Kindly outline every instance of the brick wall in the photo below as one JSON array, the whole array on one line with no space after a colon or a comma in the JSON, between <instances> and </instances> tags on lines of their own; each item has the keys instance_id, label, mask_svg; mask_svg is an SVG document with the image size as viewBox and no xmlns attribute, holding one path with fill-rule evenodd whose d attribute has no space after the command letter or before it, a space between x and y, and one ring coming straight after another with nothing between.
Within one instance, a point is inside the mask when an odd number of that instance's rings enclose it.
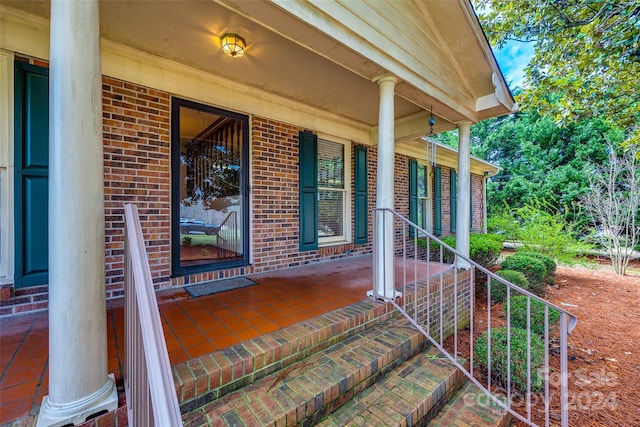
<instances>
[{"instance_id":1,"label":"brick wall","mask_svg":"<svg viewBox=\"0 0 640 427\"><path fill-rule=\"evenodd\" d=\"M302 265L313 262L371 253L373 224L369 223L369 242L361 245L344 244L320 248L314 251L298 252L299 215L298 202L298 134L300 127L254 116L251 120L251 193L252 265L171 278L171 195L170 152L171 96L167 93L104 76L102 85L103 107L106 290L108 299L123 295L124 241L124 203L134 203L138 206L154 283L158 289ZM0 316L46 308L48 297L46 286L7 290L6 285L0 294ZM408 217L408 156L395 155L395 209L403 215ZM369 219L376 205L377 147L368 147ZM442 167L442 203L443 234L449 234L449 168ZM482 213L481 194L482 177L474 177L474 225L479 226ZM351 179L351 206L353 211L353 179Z\"/></svg>"},{"instance_id":2,"label":"brick wall","mask_svg":"<svg viewBox=\"0 0 640 427\"><path fill-rule=\"evenodd\" d=\"M135 203L138 208L154 283L161 287L169 286L170 261L170 96L163 92L105 77L103 81L103 116L105 203L106 286L108 298L123 295L124 239L124 203Z\"/></svg>"}]
</instances>

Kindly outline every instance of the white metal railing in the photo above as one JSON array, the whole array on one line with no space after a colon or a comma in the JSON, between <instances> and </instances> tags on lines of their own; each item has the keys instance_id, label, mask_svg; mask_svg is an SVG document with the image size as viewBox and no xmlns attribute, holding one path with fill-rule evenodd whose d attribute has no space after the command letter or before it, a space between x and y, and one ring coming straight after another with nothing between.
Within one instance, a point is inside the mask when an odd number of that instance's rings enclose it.
<instances>
[{"instance_id":1,"label":"white metal railing","mask_svg":"<svg viewBox=\"0 0 640 427\"><path fill-rule=\"evenodd\" d=\"M550 425L551 411L558 410L562 427L569 424L569 401L567 347L568 336L577 324L577 318L565 310L509 282L468 258L391 209L376 209L374 217L374 275L373 296L390 302L478 387L489 397L492 403L507 410L514 417L530 426ZM521 355L512 353L511 339L514 329L512 325L510 296L523 294L526 299L526 360L517 360ZM532 358L531 343L533 335L531 313L532 301L538 301L544 305L544 332L542 337L544 344L544 359L540 367ZM493 371L491 327L497 323L506 323L506 373ZM386 276L375 271L388 265L383 259L391 255L402 263L401 284L396 284L394 293L376 285L377 278ZM506 286L506 319L492 317L491 286ZM394 236L393 251L383 250L384 254L377 253L376 233L387 228L389 222L393 223ZM475 341L480 329L486 327L487 361L474 361ZM487 306L476 310L476 283L479 272L486 276ZM511 368L516 361L526 365L525 386L513 386ZM559 313L559 349L551 348L552 336L549 318L553 309ZM532 387L533 377L542 379L544 387ZM505 384L497 385L496 373L507 379ZM385 237L386 233L382 233L382 248L387 248ZM517 404L524 404L526 410L516 411ZM451 264L451 269L443 269L441 264ZM384 289L389 295L381 295L377 289ZM396 299L397 291L401 291L402 298ZM533 409L540 411L534 418ZM417 274L421 267L423 275Z\"/></svg>"},{"instance_id":2,"label":"white metal railing","mask_svg":"<svg viewBox=\"0 0 640 427\"><path fill-rule=\"evenodd\" d=\"M216 248L218 252L218 258L234 258L238 256L238 250L240 246L240 235L238 225L238 212L234 211L230 211L224 218L221 223L216 234L217 238L216 244Z\"/></svg>"},{"instance_id":3,"label":"white metal railing","mask_svg":"<svg viewBox=\"0 0 640 427\"><path fill-rule=\"evenodd\" d=\"M174 427L183 426L174 383L152 280L138 213L136 206L128 204L125 207L125 354L124 381L128 412L128 424L133 427L150 426L161 426Z\"/></svg>"}]
</instances>

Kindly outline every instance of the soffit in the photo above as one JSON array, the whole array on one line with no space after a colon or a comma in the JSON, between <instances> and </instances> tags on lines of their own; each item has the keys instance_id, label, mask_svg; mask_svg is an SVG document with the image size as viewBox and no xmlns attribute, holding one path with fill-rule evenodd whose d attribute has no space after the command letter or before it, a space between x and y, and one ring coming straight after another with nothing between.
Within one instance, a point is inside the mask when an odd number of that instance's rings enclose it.
<instances>
[{"instance_id":1,"label":"soffit","mask_svg":"<svg viewBox=\"0 0 640 427\"><path fill-rule=\"evenodd\" d=\"M477 96L484 94L491 84L491 78L469 78L458 63L460 46L471 41L464 39L457 45L448 32L445 38L439 33L448 27L433 21L453 19L457 28L469 27L456 2L432 2L423 0L412 2L381 1L371 2L318 2L314 4L289 0L272 2L229 0L205 1L139 1L112 0L100 2L101 34L103 38L249 86L273 93L374 127L378 119L378 87L372 80L389 72L400 77L395 100L395 118L412 117L432 106L440 127L449 128L458 120L476 120L475 104ZM246 56L240 59L226 57L220 50L218 37L227 31L241 34L248 42ZM7 5L48 19L50 6L48 1L2 1ZM434 10L432 3L453 5ZM471 67L477 58L461 64ZM445 10L449 15L437 16ZM392 39L394 30L399 38Z\"/></svg>"}]
</instances>

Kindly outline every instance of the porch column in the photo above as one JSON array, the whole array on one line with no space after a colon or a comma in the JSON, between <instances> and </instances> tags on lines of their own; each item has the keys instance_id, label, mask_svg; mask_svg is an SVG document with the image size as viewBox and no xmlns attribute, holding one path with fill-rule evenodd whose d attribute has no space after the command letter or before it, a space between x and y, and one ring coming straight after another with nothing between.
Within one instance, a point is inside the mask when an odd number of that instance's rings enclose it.
<instances>
[{"instance_id":1,"label":"porch column","mask_svg":"<svg viewBox=\"0 0 640 427\"><path fill-rule=\"evenodd\" d=\"M104 410L116 410L118 402L114 379L107 372L106 308L105 299L103 159L102 130L101 62L98 0L59 0L51 2L50 57L49 212L49 395L44 398L37 426L57 426L82 423L89 416Z\"/></svg>"},{"instance_id":2,"label":"porch column","mask_svg":"<svg viewBox=\"0 0 640 427\"><path fill-rule=\"evenodd\" d=\"M469 246L470 238L470 156L470 130L471 122L462 122L458 124L459 130L458 164L457 183L457 191L456 195L457 201L456 226L456 250L464 255L468 257L470 252ZM467 269L471 267L467 261L458 260L457 267Z\"/></svg>"},{"instance_id":3,"label":"porch column","mask_svg":"<svg viewBox=\"0 0 640 427\"><path fill-rule=\"evenodd\" d=\"M396 77L386 76L377 80L380 94L379 107L378 132L377 182L376 207L394 209L394 178L395 145L394 129L395 125L394 106L394 89L397 82ZM394 218L390 212L376 214L376 235L374 251L376 255L374 260L376 293L387 298L392 298L400 294L395 291L394 274Z\"/></svg>"}]
</instances>

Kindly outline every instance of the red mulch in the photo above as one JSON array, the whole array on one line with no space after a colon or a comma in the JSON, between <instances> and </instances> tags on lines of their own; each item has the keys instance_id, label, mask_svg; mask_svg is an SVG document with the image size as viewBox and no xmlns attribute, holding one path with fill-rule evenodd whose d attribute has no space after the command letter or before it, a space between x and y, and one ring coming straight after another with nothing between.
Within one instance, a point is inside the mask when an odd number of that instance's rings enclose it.
<instances>
[{"instance_id":1,"label":"red mulch","mask_svg":"<svg viewBox=\"0 0 640 427\"><path fill-rule=\"evenodd\" d=\"M578 317L578 325L569 338L569 410L571 426L640 426L640 272L640 261L634 261L627 276L616 275L609 268L601 266L594 269L558 267L556 274L556 285L546 287L546 298L551 302L565 309ZM480 335L486 328L486 294L477 295L475 308L477 319L474 325L474 336ZM539 425L545 425L545 413L544 404L535 394L532 398L532 421ZM501 305L497 304L491 307L493 327L504 325L505 321ZM458 334L459 356L468 357L468 331ZM560 417L559 405L552 404L549 412L551 425L559 425ZM526 418L526 400L521 396L515 396L514 406ZM558 358L552 355L550 359L552 372L551 379L556 378L559 371ZM550 392L558 396L558 389L552 386ZM518 421L514 425L526 425ZM452 339L446 347L451 347Z\"/></svg>"}]
</instances>

